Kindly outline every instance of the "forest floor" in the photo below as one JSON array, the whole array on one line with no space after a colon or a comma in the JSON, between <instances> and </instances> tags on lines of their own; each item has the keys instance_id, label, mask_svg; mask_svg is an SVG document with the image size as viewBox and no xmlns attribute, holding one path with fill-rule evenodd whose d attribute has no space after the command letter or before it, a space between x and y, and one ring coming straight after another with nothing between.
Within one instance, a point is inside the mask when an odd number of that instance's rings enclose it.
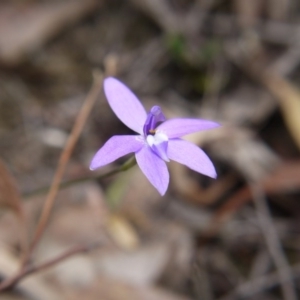
<instances>
[{"instance_id":1,"label":"forest floor","mask_svg":"<svg viewBox=\"0 0 300 300\"><path fill-rule=\"evenodd\" d=\"M15 0L0 2L0 291L2 300L102 299L107 300L189 300L280 299L293 300L300 296L300 16L300 5L297 0L178 0L103 0L29 1ZM185 138L203 148L215 165L218 175L216 181L173 162L169 163L170 185L165 197L161 197L136 166L125 172L102 179L103 174L121 166L125 158L92 173L88 168L94 154L112 135L133 133L112 113L102 90L102 77L111 75L117 77L132 89L147 109L159 104L167 117L189 117L213 120L222 124L220 128L190 135ZM54 175L58 183L69 182L55 194ZM46 220L44 230L39 234L40 220Z\"/></svg>"}]
</instances>

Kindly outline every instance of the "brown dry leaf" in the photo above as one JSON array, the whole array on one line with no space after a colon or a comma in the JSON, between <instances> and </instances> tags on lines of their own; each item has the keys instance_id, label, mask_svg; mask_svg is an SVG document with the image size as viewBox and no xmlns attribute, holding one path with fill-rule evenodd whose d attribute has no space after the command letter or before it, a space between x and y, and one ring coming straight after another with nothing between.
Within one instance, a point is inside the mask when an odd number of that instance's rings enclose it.
<instances>
[{"instance_id":1,"label":"brown dry leaf","mask_svg":"<svg viewBox=\"0 0 300 300\"><path fill-rule=\"evenodd\" d=\"M17 216L19 223L18 237L20 238L20 245L24 252L27 247L27 236L25 215L21 197L14 179L0 158L0 212L4 210L10 210Z\"/></svg>"},{"instance_id":2,"label":"brown dry leaf","mask_svg":"<svg viewBox=\"0 0 300 300\"><path fill-rule=\"evenodd\" d=\"M96 0L89 0L83 1L78 0L74 1L69 1L51 2L38 4L34 2L26 5L8 5L2 4L0 7L0 61L8 65L14 65L21 62L26 54L31 53L37 49L67 26L77 21L90 13L94 12L101 2Z\"/></svg>"},{"instance_id":3,"label":"brown dry leaf","mask_svg":"<svg viewBox=\"0 0 300 300\"><path fill-rule=\"evenodd\" d=\"M21 198L14 179L0 158L0 210L4 210L2 209L8 210L12 210L22 221L24 217L24 212L23 210Z\"/></svg>"},{"instance_id":4,"label":"brown dry leaf","mask_svg":"<svg viewBox=\"0 0 300 300\"><path fill-rule=\"evenodd\" d=\"M278 99L281 110L287 126L290 132L290 133L298 147L300 150L300 91L291 83L278 75L270 73L268 73L261 78L263 82L274 96Z\"/></svg>"}]
</instances>

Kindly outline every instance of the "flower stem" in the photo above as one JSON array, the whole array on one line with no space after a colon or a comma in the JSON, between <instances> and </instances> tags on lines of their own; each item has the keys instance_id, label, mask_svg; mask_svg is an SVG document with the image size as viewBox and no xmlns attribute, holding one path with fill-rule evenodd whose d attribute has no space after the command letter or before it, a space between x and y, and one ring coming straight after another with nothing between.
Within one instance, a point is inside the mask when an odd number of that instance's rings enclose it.
<instances>
[{"instance_id":1,"label":"flower stem","mask_svg":"<svg viewBox=\"0 0 300 300\"><path fill-rule=\"evenodd\" d=\"M88 176L84 176L79 178L68 180L60 184L59 187L60 190L74 185L80 183L86 182L88 181L97 179L98 180L104 179L119 173L126 171L135 165L136 163L135 157L134 156L130 158L120 166L103 174L97 175ZM45 186L23 194L23 198L29 198L38 195L40 195L45 193L49 190L50 186Z\"/></svg>"}]
</instances>

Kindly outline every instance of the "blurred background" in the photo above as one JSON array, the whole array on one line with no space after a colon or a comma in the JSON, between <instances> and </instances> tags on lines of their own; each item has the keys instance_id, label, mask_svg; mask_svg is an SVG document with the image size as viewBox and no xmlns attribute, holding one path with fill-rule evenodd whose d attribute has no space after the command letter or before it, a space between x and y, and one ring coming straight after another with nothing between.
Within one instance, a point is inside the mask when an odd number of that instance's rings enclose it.
<instances>
[{"instance_id":1,"label":"blurred background","mask_svg":"<svg viewBox=\"0 0 300 300\"><path fill-rule=\"evenodd\" d=\"M20 264L26 232L32 236L61 154L76 118L93 83L93 73L105 72L115 75L133 90L147 109L156 104L161 106L167 117L190 117L210 119L222 123L222 128L192 135L186 138L204 149L216 166L218 178L214 180L191 171L179 164L169 163L171 182L166 195L161 198L137 167L105 180L95 179L95 175L100 175L122 164L126 158L93 173L88 170L91 158L111 135L131 133L111 111L104 96L100 93L67 166L63 181L71 181L68 188L59 191L49 225L33 256L35 266L77 245L86 246L88 250L50 268L27 277L13 290L1 294L0 298L6 300L41 300L72 299L135 300L294 299L300 296L300 91L300 2L296 0L72 0L65 1L35 0L1 0L0 8L0 279L4 280L15 274Z\"/></svg>"}]
</instances>

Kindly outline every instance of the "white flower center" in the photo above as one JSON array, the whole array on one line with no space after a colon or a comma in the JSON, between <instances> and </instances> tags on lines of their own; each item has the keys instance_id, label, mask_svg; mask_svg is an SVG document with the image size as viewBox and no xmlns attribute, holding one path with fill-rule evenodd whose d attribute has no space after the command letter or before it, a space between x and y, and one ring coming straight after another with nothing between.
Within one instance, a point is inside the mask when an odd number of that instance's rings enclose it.
<instances>
[{"instance_id":1,"label":"white flower center","mask_svg":"<svg viewBox=\"0 0 300 300\"><path fill-rule=\"evenodd\" d=\"M152 147L154 145L156 146L162 143L163 142L167 142L168 140L168 136L165 134L161 132L156 132L155 135L148 135L146 139L147 142L150 147Z\"/></svg>"}]
</instances>

